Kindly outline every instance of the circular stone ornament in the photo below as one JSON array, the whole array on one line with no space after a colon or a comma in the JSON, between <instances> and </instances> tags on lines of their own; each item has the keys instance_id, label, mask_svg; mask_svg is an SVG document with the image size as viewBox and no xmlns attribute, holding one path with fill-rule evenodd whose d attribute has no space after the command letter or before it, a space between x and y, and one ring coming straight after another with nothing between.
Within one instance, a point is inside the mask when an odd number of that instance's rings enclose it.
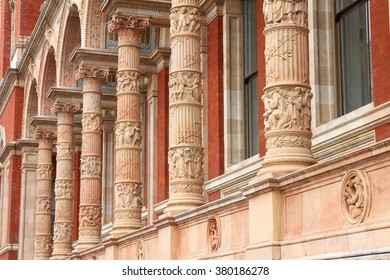
<instances>
[{"instance_id":1,"label":"circular stone ornament","mask_svg":"<svg viewBox=\"0 0 390 280\"><path fill-rule=\"evenodd\" d=\"M207 233L207 239L209 244L209 248L210 248L212 252L216 252L220 247L221 243L221 228L220 221L218 217L214 215L213 215L208 218Z\"/></svg>"},{"instance_id":2,"label":"circular stone ornament","mask_svg":"<svg viewBox=\"0 0 390 280\"><path fill-rule=\"evenodd\" d=\"M344 177L342 181L340 196L340 200L341 210L342 214L347 222L352 225L360 223L366 218L370 210L371 195L368 177L365 173L358 170L352 170L347 173Z\"/></svg>"}]
</instances>

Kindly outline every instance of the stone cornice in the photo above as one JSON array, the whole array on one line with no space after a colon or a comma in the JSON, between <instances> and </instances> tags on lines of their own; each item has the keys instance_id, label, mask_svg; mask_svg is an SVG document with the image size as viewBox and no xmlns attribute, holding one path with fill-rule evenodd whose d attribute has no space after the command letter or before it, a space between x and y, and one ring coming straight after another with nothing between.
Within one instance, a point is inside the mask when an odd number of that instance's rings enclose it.
<instances>
[{"instance_id":1,"label":"stone cornice","mask_svg":"<svg viewBox=\"0 0 390 280\"><path fill-rule=\"evenodd\" d=\"M42 131L55 132L57 131L57 117L53 116L46 116L40 115L42 116L33 116L30 120L29 124L34 127L38 130Z\"/></svg>"},{"instance_id":2,"label":"stone cornice","mask_svg":"<svg viewBox=\"0 0 390 280\"><path fill-rule=\"evenodd\" d=\"M205 14L207 23L208 24L217 16L222 16L223 14L223 12L225 0L201 0L200 6L203 13Z\"/></svg>"},{"instance_id":3,"label":"stone cornice","mask_svg":"<svg viewBox=\"0 0 390 280\"><path fill-rule=\"evenodd\" d=\"M171 50L168 48L157 48L151 55L151 59L154 64L155 62L155 64L157 68L157 73L161 71L163 68L168 67L169 67L169 61L171 53Z\"/></svg>"},{"instance_id":4,"label":"stone cornice","mask_svg":"<svg viewBox=\"0 0 390 280\"><path fill-rule=\"evenodd\" d=\"M21 140L10 142L8 142L5 146L0 152L0 164L4 164L10 156L19 155L21 154L22 148L29 147L35 148L38 147L38 143L36 140L30 139L19 139Z\"/></svg>"},{"instance_id":5,"label":"stone cornice","mask_svg":"<svg viewBox=\"0 0 390 280\"><path fill-rule=\"evenodd\" d=\"M58 87L53 87L49 89L49 90L46 97L51 99L55 102L60 103L72 103L81 104L82 102L82 88Z\"/></svg>"},{"instance_id":6,"label":"stone cornice","mask_svg":"<svg viewBox=\"0 0 390 280\"><path fill-rule=\"evenodd\" d=\"M69 61L74 63L80 66L80 65L88 67L95 67L99 69L106 70L112 72L116 72L118 65L118 55L116 50L95 49L89 48L77 48L73 50L70 56Z\"/></svg>"},{"instance_id":7,"label":"stone cornice","mask_svg":"<svg viewBox=\"0 0 390 280\"><path fill-rule=\"evenodd\" d=\"M154 25L169 26L169 17L171 5L171 1L167 0L152 1L148 0L134 0L130 1L118 0L105 0L101 7L101 11L106 12L110 18L115 12L120 11L127 14L141 15L147 16L151 16L151 24Z\"/></svg>"}]
</instances>

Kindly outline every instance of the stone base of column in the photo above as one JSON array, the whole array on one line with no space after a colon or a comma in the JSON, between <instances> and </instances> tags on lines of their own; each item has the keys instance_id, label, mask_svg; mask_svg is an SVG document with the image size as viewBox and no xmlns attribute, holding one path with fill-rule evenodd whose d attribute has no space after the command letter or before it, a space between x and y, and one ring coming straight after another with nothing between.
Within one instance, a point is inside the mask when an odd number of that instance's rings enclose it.
<instances>
[{"instance_id":1,"label":"stone base of column","mask_svg":"<svg viewBox=\"0 0 390 280\"><path fill-rule=\"evenodd\" d=\"M294 130L284 130L277 130L266 133L267 143L267 152L263 161L262 166L254 181L260 181L269 178L277 178L296 171L301 170L318 162L314 157L311 150L311 137L312 133L310 131Z\"/></svg>"},{"instance_id":2,"label":"stone base of column","mask_svg":"<svg viewBox=\"0 0 390 280\"><path fill-rule=\"evenodd\" d=\"M52 256L51 254L50 260L61 260L66 259L68 258L70 253L71 253L71 249L70 251L67 247L65 250L65 248L63 249L59 249L55 251L53 251Z\"/></svg>"},{"instance_id":3,"label":"stone base of column","mask_svg":"<svg viewBox=\"0 0 390 280\"><path fill-rule=\"evenodd\" d=\"M179 194L171 194L168 203L167 207L164 211L163 215L159 217L162 217L160 218L170 217L174 216L183 212L185 212L205 204L205 200L202 194L194 193L181 193Z\"/></svg>"},{"instance_id":4,"label":"stone base of column","mask_svg":"<svg viewBox=\"0 0 390 280\"><path fill-rule=\"evenodd\" d=\"M136 208L132 209L116 209L115 212L115 221L114 223L112 232L110 233L110 237L112 238L116 238L139 229L142 227L141 218L141 213L142 209L140 208Z\"/></svg>"},{"instance_id":5,"label":"stone base of column","mask_svg":"<svg viewBox=\"0 0 390 280\"><path fill-rule=\"evenodd\" d=\"M94 246L98 244L100 244L101 240L100 235L100 231L95 228L86 228L84 227L83 229L79 229L79 238L77 242L76 249L86 249Z\"/></svg>"}]
</instances>

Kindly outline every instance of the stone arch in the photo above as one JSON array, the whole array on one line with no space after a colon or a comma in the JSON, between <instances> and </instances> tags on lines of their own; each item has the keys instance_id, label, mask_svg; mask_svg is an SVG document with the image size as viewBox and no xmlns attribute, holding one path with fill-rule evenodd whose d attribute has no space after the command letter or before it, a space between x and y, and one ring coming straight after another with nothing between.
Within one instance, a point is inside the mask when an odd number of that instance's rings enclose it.
<instances>
[{"instance_id":1,"label":"stone arch","mask_svg":"<svg viewBox=\"0 0 390 280\"><path fill-rule=\"evenodd\" d=\"M76 5L69 6L69 4L65 3L65 8L62 25L62 29L60 35L60 44L58 57L59 61L59 76L58 83L60 86L75 87L76 85L75 73L78 67L73 63L69 61L69 57L74 49L81 46L81 24L79 15L79 11Z\"/></svg>"},{"instance_id":2,"label":"stone arch","mask_svg":"<svg viewBox=\"0 0 390 280\"><path fill-rule=\"evenodd\" d=\"M30 125L30 121L32 117L38 115L38 95L37 84L36 79L29 75L26 85L25 89L27 89L27 91L25 91L25 100L27 101L24 106L24 111L23 126L22 137L25 138L33 138L34 131L34 127Z\"/></svg>"},{"instance_id":3,"label":"stone arch","mask_svg":"<svg viewBox=\"0 0 390 280\"><path fill-rule=\"evenodd\" d=\"M51 115L50 109L53 104L52 100L46 97L48 91L51 87L55 87L57 85L56 74L57 70L56 65L55 51L53 47L47 44L44 49L42 53L40 83L40 89L38 93L39 108L38 109L39 114L44 115Z\"/></svg>"}]
</instances>

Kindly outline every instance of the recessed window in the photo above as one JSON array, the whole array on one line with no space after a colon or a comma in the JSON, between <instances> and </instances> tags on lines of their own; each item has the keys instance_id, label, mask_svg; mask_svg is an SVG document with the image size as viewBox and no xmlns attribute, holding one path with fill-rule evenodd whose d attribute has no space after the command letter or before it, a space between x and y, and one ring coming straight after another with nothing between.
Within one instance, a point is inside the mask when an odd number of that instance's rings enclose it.
<instances>
[{"instance_id":1,"label":"recessed window","mask_svg":"<svg viewBox=\"0 0 390 280\"><path fill-rule=\"evenodd\" d=\"M348 113L371 102L372 101L371 78L370 30L369 9L369 0L338 0L336 3L336 19L338 35L339 50L338 54L339 58L340 68L339 82L341 93L342 114Z\"/></svg>"}]
</instances>

